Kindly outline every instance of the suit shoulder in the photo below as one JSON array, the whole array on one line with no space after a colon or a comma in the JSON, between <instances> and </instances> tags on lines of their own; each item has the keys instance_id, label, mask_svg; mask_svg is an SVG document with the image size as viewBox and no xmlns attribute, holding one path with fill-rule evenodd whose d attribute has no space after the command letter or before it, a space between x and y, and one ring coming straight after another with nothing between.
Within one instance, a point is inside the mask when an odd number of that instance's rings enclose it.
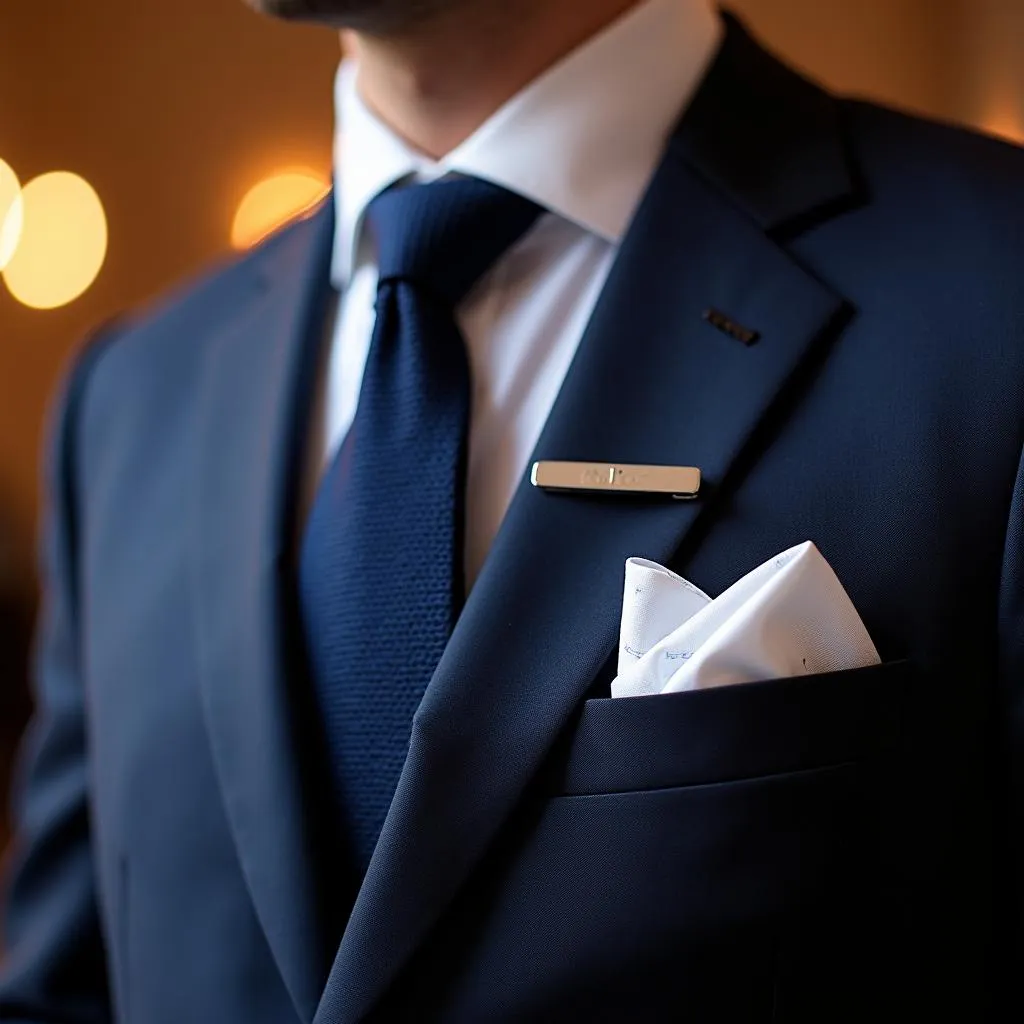
<instances>
[{"instance_id":1,"label":"suit shoulder","mask_svg":"<svg viewBox=\"0 0 1024 1024\"><path fill-rule=\"evenodd\" d=\"M871 287L883 279L900 282L905 294L936 309L957 299L983 294L991 311L1019 333L1020 266L1024 260L1024 149L969 129L919 117L858 100L838 100L847 160L854 184L854 201L842 214L822 221L797 246L835 271L843 282ZM963 308L977 308L972 299Z\"/></svg>"},{"instance_id":2,"label":"suit shoulder","mask_svg":"<svg viewBox=\"0 0 1024 1024\"><path fill-rule=\"evenodd\" d=\"M268 286L274 265L280 254L296 243L301 245L311 229L312 216L287 225L244 254L227 259L175 286L137 309L115 318L88 339L77 357L79 366L90 369L90 378L100 378L106 383L120 382L136 387L149 380L158 381L168 372L199 360L212 340Z\"/></svg>"},{"instance_id":3,"label":"suit shoulder","mask_svg":"<svg viewBox=\"0 0 1024 1024\"><path fill-rule=\"evenodd\" d=\"M219 265L96 332L75 357L65 385L65 397L74 396L78 405L77 432L88 450L127 446L129 436L139 444L186 433L190 426L209 361L222 339L234 337L238 331L254 331L267 292L283 271L291 272L323 225L322 212L287 226L250 251Z\"/></svg>"},{"instance_id":4,"label":"suit shoulder","mask_svg":"<svg viewBox=\"0 0 1024 1024\"><path fill-rule=\"evenodd\" d=\"M1024 318L1021 311L1020 267L1024 262L1024 149L965 128L917 117L862 101L840 100L849 162L856 182L855 202L793 242L798 255L847 299L874 331L898 330L898 348L919 366L962 379L968 365L980 391L1017 402L1017 389L1005 389L1002 382L1019 380L1024 364Z\"/></svg>"},{"instance_id":5,"label":"suit shoulder","mask_svg":"<svg viewBox=\"0 0 1024 1024\"><path fill-rule=\"evenodd\" d=\"M1020 216L1024 211L1024 148L1009 142L966 127L918 116L866 101L840 99L854 151L853 155L864 175L868 186L899 187L915 190L922 200L932 197L947 205L951 199L991 207L1006 206L1008 214Z\"/></svg>"}]
</instances>

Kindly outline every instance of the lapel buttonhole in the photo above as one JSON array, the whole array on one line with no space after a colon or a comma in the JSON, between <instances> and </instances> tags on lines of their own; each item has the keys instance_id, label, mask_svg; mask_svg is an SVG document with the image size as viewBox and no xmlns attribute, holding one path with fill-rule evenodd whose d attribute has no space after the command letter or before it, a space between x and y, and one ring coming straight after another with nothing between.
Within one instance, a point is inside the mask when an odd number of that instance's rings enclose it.
<instances>
[{"instance_id":1,"label":"lapel buttonhole","mask_svg":"<svg viewBox=\"0 0 1024 1024\"><path fill-rule=\"evenodd\" d=\"M725 314L713 308L709 308L703 313L703 318L718 330L739 341L747 347L754 345L760 338L759 332L746 328L733 320Z\"/></svg>"}]
</instances>

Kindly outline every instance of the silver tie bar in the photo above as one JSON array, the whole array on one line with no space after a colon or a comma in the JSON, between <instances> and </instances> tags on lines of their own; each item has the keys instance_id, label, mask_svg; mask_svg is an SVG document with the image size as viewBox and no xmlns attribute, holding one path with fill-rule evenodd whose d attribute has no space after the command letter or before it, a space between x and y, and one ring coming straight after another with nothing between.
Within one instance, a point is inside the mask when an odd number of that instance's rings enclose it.
<instances>
[{"instance_id":1,"label":"silver tie bar","mask_svg":"<svg viewBox=\"0 0 1024 1024\"><path fill-rule=\"evenodd\" d=\"M558 461L540 461L533 464L530 480L534 486L548 491L616 493L626 495L661 495L683 500L696 499L700 488L701 470L695 467L651 465L637 465Z\"/></svg>"}]
</instances>

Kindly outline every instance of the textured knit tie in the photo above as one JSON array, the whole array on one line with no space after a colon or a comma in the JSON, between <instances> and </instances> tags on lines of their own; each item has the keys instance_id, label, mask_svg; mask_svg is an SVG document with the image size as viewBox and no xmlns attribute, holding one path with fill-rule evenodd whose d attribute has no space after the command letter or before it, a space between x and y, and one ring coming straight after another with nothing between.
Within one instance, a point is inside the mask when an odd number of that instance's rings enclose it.
<instances>
[{"instance_id":1,"label":"textured knit tie","mask_svg":"<svg viewBox=\"0 0 1024 1024\"><path fill-rule=\"evenodd\" d=\"M467 177L387 191L372 202L366 215L377 244L380 275L376 322L355 417L348 436L322 482L305 532L300 565L301 600L314 683L345 827L359 871L365 871L387 813L408 749L413 716L449 639L463 600L463 514L470 389L469 359L452 311L479 279L540 215L540 207L495 185Z\"/></svg>"}]
</instances>

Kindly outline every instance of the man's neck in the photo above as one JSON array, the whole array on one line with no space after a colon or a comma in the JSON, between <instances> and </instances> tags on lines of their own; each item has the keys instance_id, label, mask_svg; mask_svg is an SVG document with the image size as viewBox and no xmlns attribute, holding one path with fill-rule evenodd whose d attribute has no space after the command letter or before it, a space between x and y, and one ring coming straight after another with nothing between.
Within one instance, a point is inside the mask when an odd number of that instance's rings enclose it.
<instances>
[{"instance_id":1,"label":"man's neck","mask_svg":"<svg viewBox=\"0 0 1024 1024\"><path fill-rule=\"evenodd\" d=\"M511 97L581 44L638 4L639 0L500 0L490 3L475 0L404 34L386 37L352 33L344 37L345 48L354 50L359 60L358 88L365 102L399 135L426 155L437 160L458 146Z\"/></svg>"}]
</instances>

